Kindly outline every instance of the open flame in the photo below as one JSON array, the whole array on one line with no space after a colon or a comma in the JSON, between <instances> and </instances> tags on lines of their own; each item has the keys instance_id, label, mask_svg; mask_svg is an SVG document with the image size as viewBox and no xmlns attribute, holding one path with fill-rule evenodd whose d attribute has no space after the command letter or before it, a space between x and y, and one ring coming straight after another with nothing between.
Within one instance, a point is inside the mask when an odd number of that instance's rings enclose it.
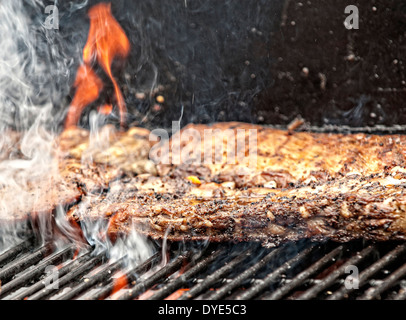
<instances>
[{"instance_id":1,"label":"open flame","mask_svg":"<svg viewBox=\"0 0 406 320\"><path fill-rule=\"evenodd\" d=\"M111 104L105 104L103 105L98 108L98 112L101 114L105 115L109 115L112 111L113 109L113 105Z\"/></svg>"},{"instance_id":2,"label":"open flame","mask_svg":"<svg viewBox=\"0 0 406 320\"><path fill-rule=\"evenodd\" d=\"M130 43L124 31L119 24L111 14L111 5L106 3L99 3L91 8L88 13L90 24L88 39L83 51L83 64L79 67L74 85L77 90L70 106L65 124L65 128L76 126L81 114L85 107L98 98L103 86L102 80L96 75L91 66L96 62L99 64L110 79L114 87L115 96L120 115L120 122L122 127L125 122L126 107L123 95L112 73L111 67L115 57L119 56L125 59L128 55L130 50ZM103 106L99 109L105 114L111 112L112 106Z\"/></svg>"},{"instance_id":3,"label":"open flame","mask_svg":"<svg viewBox=\"0 0 406 320\"><path fill-rule=\"evenodd\" d=\"M79 120L80 115L84 108L89 104L98 98L99 94L103 87L103 83L93 70L89 66L85 65L81 65L78 69L76 79L74 83L76 89L76 93L73 99L67 115L66 122L66 127L70 127L76 125Z\"/></svg>"}]
</instances>

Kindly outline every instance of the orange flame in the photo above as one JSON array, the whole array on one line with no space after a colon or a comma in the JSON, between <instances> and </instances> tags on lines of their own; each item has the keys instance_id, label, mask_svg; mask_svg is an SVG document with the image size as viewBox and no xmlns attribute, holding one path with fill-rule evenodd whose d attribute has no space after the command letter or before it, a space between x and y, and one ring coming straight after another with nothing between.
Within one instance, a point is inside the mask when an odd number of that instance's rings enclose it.
<instances>
[{"instance_id":1,"label":"orange flame","mask_svg":"<svg viewBox=\"0 0 406 320\"><path fill-rule=\"evenodd\" d=\"M75 84L77 91L72 101L66 122L65 127L76 126L81 113L86 106L98 98L102 85L101 81L91 70L89 66L96 60L112 81L114 88L116 100L120 114L120 122L122 126L125 122L126 105L121 91L116 80L112 74L111 67L113 61L115 57L120 56L124 58L128 56L130 49L130 43L124 31L111 14L111 5L106 3L99 3L91 8L88 13L90 24L88 39L83 51L83 56L84 64L79 69Z\"/></svg>"},{"instance_id":2,"label":"orange flame","mask_svg":"<svg viewBox=\"0 0 406 320\"><path fill-rule=\"evenodd\" d=\"M99 112L100 113L104 115L108 115L112 112L113 108L114 107L110 104L106 104L101 106L100 106L98 110Z\"/></svg>"},{"instance_id":3,"label":"orange flame","mask_svg":"<svg viewBox=\"0 0 406 320\"><path fill-rule=\"evenodd\" d=\"M103 83L88 65L81 65L78 70L74 85L76 89L76 93L69 108L65 124L65 128L71 127L76 125L79 120L80 115L86 106L98 98L100 92L103 87Z\"/></svg>"}]
</instances>

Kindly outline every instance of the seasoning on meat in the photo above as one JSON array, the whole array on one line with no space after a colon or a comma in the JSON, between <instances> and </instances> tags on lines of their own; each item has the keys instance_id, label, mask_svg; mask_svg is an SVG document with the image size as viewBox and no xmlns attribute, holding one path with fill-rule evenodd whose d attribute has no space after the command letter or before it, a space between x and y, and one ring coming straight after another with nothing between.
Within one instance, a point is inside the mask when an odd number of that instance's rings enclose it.
<instances>
[{"instance_id":1,"label":"seasoning on meat","mask_svg":"<svg viewBox=\"0 0 406 320\"><path fill-rule=\"evenodd\" d=\"M159 176L143 175L127 180L118 180L111 184L109 191L103 195L89 195L79 204L72 207L68 213L68 218L79 220L85 217L93 219L111 219L115 222L110 224L110 233L127 233L133 226L141 232L155 239L185 240L238 241L259 241L267 245L275 245L285 241L306 238L320 240L329 238L338 241L346 241L359 238L379 240L406 239L406 188L405 151L406 137L401 135L384 136L361 134L350 135L291 132L238 123L220 123L212 126L198 125L186 126L201 132L208 128L233 129L257 129L256 166L248 167L239 163L229 164L225 158L215 164L203 163L157 164ZM193 148L208 148L201 140L200 145L193 141ZM170 153L175 144L170 143Z\"/></svg>"}]
</instances>

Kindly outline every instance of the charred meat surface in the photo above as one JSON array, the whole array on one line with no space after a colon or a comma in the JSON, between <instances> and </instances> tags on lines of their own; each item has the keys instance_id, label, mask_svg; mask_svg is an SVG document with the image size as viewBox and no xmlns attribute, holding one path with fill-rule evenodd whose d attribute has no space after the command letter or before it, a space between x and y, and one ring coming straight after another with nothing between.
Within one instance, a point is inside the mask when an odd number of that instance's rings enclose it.
<instances>
[{"instance_id":1,"label":"charred meat surface","mask_svg":"<svg viewBox=\"0 0 406 320\"><path fill-rule=\"evenodd\" d=\"M222 129L225 136L236 139L237 129L246 129L241 138L248 142L248 130L255 130L257 137L255 166L250 166L244 161L228 164L225 151L217 163L202 163L157 164L159 176L143 174L133 178L118 180L110 184L110 188L106 194L90 194L68 212L69 218L79 221L84 218L97 219L104 218L110 220L109 230L110 234L125 233L134 227L140 232L157 239L166 237L171 240L258 241L268 245L276 245L284 241L308 238L319 240L327 238L340 241L362 238L376 240L406 239L405 189L406 183L404 146L406 139L403 135L384 136L361 134L350 135L338 134L322 134L276 130L253 125L236 123L220 123L212 126L200 125L189 125L180 132L192 128L203 135L204 129ZM168 144L169 156L173 157L173 149L179 142L181 149L191 142L193 148L201 148L200 157L208 147L211 151L214 146L201 141L173 138ZM229 146L224 138L224 152ZM250 148L247 142L244 148Z\"/></svg>"},{"instance_id":2,"label":"charred meat surface","mask_svg":"<svg viewBox=\"0 0 406 320\"><path fill-rule=\"evenodd\" d=\"M391 168L398 166L404 168L406 152L406 136L400 135L336 134L300 132L278 130L255 125L240 123L218 123L210 126L206 125L188 125L180 133L193 129L203 138L207 129L213 132L213 142L202 138L199 142L185 142L186 139L173 138L169 146L169 159L172 164L173 150L183 150L200 148L200 165L187 164L159 166L161 174L196 175L211 181L233 181L240 187L263 186L271 182L276 183L277 188L285 188L292 184L326 181L345 176L352 173L364 176L369 174L386 172ZM228 156L229 148L239 143L229 144L229 142L240 138L244 143L240 143L245 158L239 159L236 155L235 160ZM204 158L208 154L214 155L212 163L206 164ZM249 144L249 136L256 136L256 142ZM251 162L250 154L254 154L254 166Z\"/></svg>"},{"instance_id":3,"label":"charred meat surface","mask_svg":"<svg viewBox=\"0 0 406 320\"><path fill-rule=\"evenodd\" d=\"M43 173L26 176L21 179L16 178L10 179L11 183L2 185L0 189L0 196L2 208L0 212L0 220L5 221L24 219L31 214L44 213L51 213L59 205L67 207L79 201L84 194L106 191L111 182L120 178L123 174L134 175L148 172L156 174L155 166L148 158L150 146L149 139L149 131L141 128L134 128L125 132L117 131L111 126L105 126L99 131L92 133L86 130L78 128L73 128L66 130L55 140L53 153L47 160L49 164ZM9 157L10 148L4 148L1 157ZM15 197L16 190L21 193L19 198ZM9 139L14 138L18 134L12 134ZM18 150L13 153L19 155Z\"/></svg>"},{"instance_id":4,"label":"charred meat surface","mask_svg":"<svg viewBox=\"0 0 406 320\"><path fill-rule=\"evenodd\" d=\"M155 239L167 237L172 240L259 241L268 245L275 245L284 241L305 238L345 241L357 238L379 240L402 239L406 238L405 189L406 183L405 152L406 137L401 135L330 134L284 131L244 123L219 123L211 125L190 125L173 135L171 140L153 144L148 129L132 128L126 132L116 131L112 126L105 126L100 131L92 132L76 128L62 133L55 145L54 166L48 175L25 184L27 196L22 202L8 206L7 215L2 214L2 219L14 219L30 213L52 212L59 204L69 207L68 219L79 221L83 219L104 219L109 221L109 234L127 233L133 228ZM168 152L169 163L161 163L154 157L155 147L164 147ZM176 151L185 148L193 156L184 161L174 161ZM3 185L1 198L13 203L13 187ZM190 139L190 134L205 137L206 130L215 132L207 139ZM229 156L239 152L243 155L230 160Z\"/></svg>"},{"instance_id":5,"label":"charred meat surface","mask_svg":"<svg viewBox=\"0 0 406 320\"><path fill-rule=\"evenodd\" d=\"M338 241L347 241L360 238L377 240L406 239L406 175L400 179L384 175L371 175L366 177L354 176L324 183L312 183L308 186L286 189L252 188L242 189L233 189L226 185L210 183L197 186L187 185L180 179L164 182L162 178L152 177L146 179L137 177L129 181L112 187L107 196L89 196L81 203L70 210L68 214L71 219L79 220L84 217L98 219L103 215L107 218L112 218L109 233L128 232L134 226L139 231L153 238L159 239L165 236L170 240L259 241L268 245L275 245L285 241L306 238L320 240L328 238ZM178 183L178 188L172 189Z\"/></svg>"}]
</instances>

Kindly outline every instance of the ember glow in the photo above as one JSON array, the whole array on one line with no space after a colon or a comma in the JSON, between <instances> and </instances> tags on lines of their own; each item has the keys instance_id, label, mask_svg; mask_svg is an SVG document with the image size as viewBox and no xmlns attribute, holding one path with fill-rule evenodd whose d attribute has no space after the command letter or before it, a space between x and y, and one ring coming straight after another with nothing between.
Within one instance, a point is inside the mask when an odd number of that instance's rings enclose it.
<instances>
[{"instance_id":1,"label":"ember glow","mask_svg":"<svg viewBox=\"0 0 406 320\"><path fill-rule=\"evenodd\" d=\"M99 64L110 79L114 87L115 97L120 114L120 122L122 127L125 122L126 107L123 95L112 73L111 66L115 57L127 58L130 48L130 43L124 31L112 15L111 4L101 3L92 7L89 11L90 27L87 42L83 50L83 60L84 64L79 67L75 83L76 92L69 109L67 118L65 124L66 128L76 125L84 108L98 98L103 85L99 77L93 72L92 67L95 63ZM112 107L108 105L98 109L104 114L110 114Z\"/></svg>"},{"instance_id":2,"label":"ember glow","mask_svg":"<svg viewBox=\"0 0 406 320\"><path fill-rule=\"evenodd\" d=\"M119 271L116 277L113 282L113 287L112 291L110 295L114 295L114 294L122 289L128 285L128 280L126 274L121 271Z\"/></svg>"}]
</instances>

